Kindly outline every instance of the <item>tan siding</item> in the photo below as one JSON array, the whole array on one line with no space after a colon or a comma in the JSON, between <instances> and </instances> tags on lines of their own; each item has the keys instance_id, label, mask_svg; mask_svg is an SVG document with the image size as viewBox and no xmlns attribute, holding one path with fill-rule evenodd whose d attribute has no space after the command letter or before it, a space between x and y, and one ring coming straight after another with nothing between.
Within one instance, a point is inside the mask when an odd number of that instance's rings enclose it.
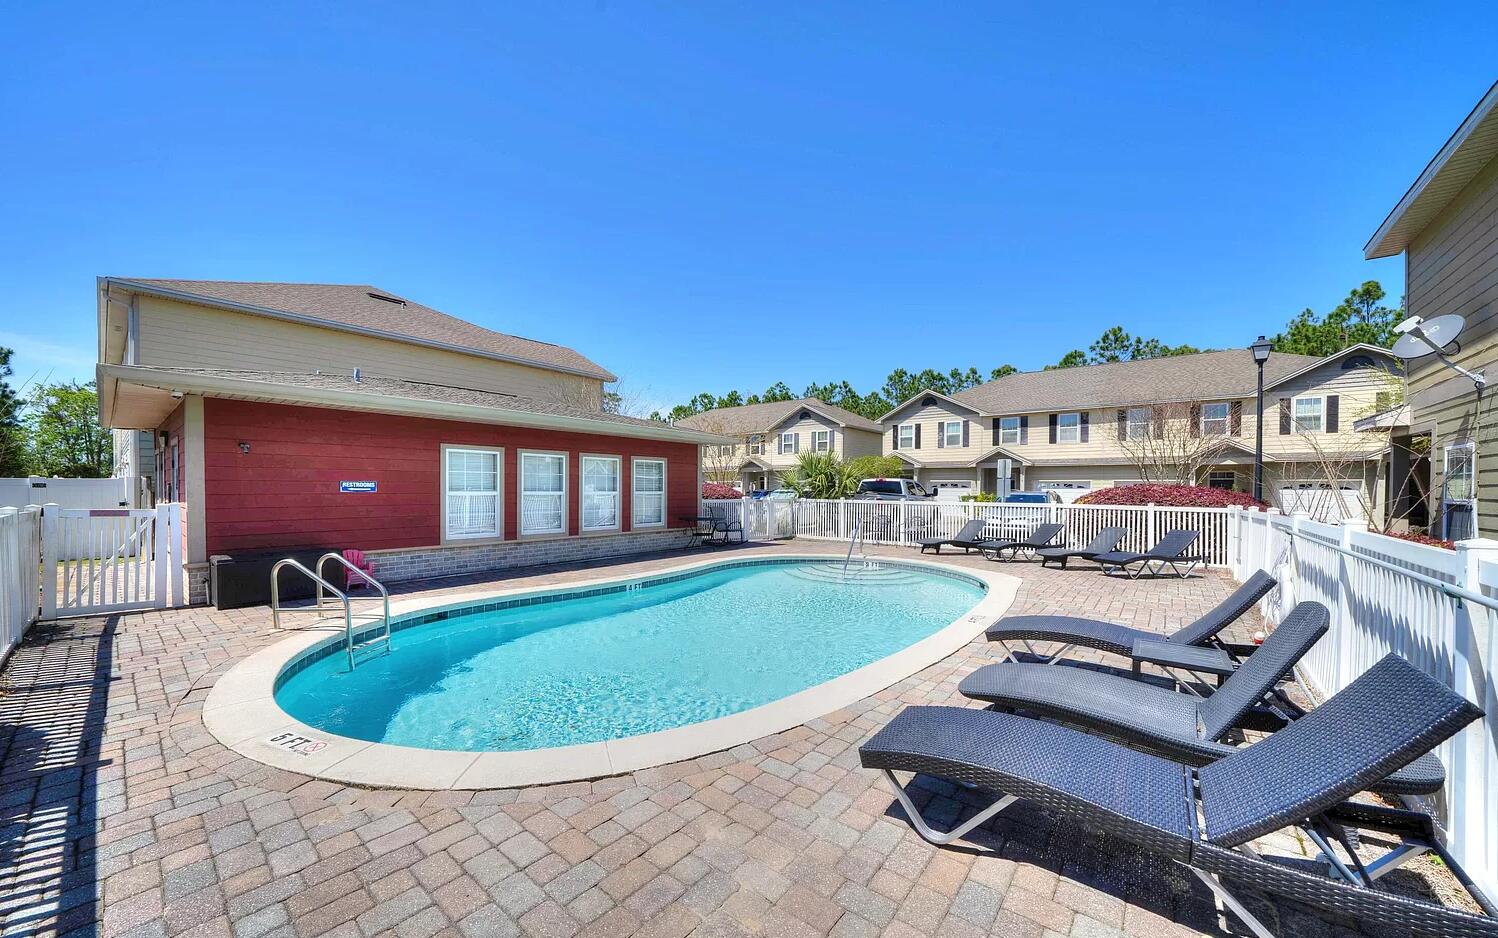
<instances>
[{"instance_id":1,"label":"tan siding","mask_svg":"<svg viewBox=\"0 0 1498 938\"><path fill-rule=\"evenodd\" d=\"M993 446L989 420L965 412L938 399L932 406L914 406L885 423L881 451L886 454L895 452L891 432L896 425L917 424L921 427L921 444L919 448L907 450L907 454L926 461L976 459ZM938 426L942 421L970 420L967 447L938 447Z\"/></svg>"},{"instance_id":2,"label":"tan siding","mask_svg":"<svg viewBox=\"0 0 1498 938\"><path fill-rule=\"evenodd\" d=\"M139 364L148 366L217 368L243 370L310 372L317 369L348 372L357 367L369 374L466 387L593 407L600 406L601 382L594 379L394 341L147 296L139 296Z\"/></svg>"},{"instance_id":3,"label":"tan siding","mask_svg":"<svg viewBox=\"0 0 1498 938\"><path fill-rule=\"evenodd\" d=\"M883 439L879 433L858 429L846 428L838 431L840 452L845 460L868 455L880 455L883 451Z\"/></svg>"}]
</instances>

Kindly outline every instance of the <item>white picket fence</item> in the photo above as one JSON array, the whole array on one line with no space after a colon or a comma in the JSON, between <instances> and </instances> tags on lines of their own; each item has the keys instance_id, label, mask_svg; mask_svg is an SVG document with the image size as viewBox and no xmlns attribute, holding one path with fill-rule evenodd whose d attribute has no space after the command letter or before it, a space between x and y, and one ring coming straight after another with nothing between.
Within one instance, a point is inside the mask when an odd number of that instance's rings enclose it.
<instances>
[{"instance_id":1,"label":"white picket fence","mask_svg":"<svg viewBox=\"0 0 1498 938\"><path fill-rule=\"evenodd\" d=\"M1194 548L1213 566L1226 566L1230 555L1228 513L1225 509L1148 506L1108 506L922 501L740 499L706 501L704 505L742 522L750 537L760 539L794 537L848 541L857 526L866 542L911 547L925 539L955 536L970 520L984 520L984 536L1021 538L1043 523L1065 524L1064 543L1078 545L1087 544L1106 526L1124 527L1126 534L1118 549L1144 551L1169 530L1182 528L1200 532Z\"/></svg>"},{"instance_id":2,"label":"white picket fence","mask_svg":"<svg viewBox=\"0 0 1498 938\"><path fill-rule=\"evenodd\" d=\"M164 502L151 509L67 509L51 504L44 506L42 530L42 615L45 619L187 605L183 567L183 505Z\"/></svg>"},{"instance_id":3,"label":"white picket fence","mask_svg":"<svg viewBox=\"0 0 1498 938\"><path fill-rule=\"evenodd\" d=\"M40 593L41 509L34 505L23 508L0 508L0 662L4 661L32 623L38 618Z\"/></svg>"},{"instance_id":4,"label":"white picket fence","mask_svg":"<svg viewBox=\"0 0 1498 938\"><path fill-rule=\"evenodd\" d=\"M1331 609L1331 629L1301 663L1301 673L1317 694L1326 697L1339 691L1388 653L1397 653L1483 708L1489 716L1456 736L1437 751L1449 776L1436 808L1446 830L1450 852L1490 897L1498 894L1498 682L1498 541L1464 541L1455 551L1425 546L1369 532L1355 524L1333 525L1316 522L1305 516L1228 510L1234 552L1228 567L1239 581L1259 569L1277 576L1281 586L1260 606L1269 622L1277 622L1295 603L1312 599Z\"/></svg>"}]
</instances>

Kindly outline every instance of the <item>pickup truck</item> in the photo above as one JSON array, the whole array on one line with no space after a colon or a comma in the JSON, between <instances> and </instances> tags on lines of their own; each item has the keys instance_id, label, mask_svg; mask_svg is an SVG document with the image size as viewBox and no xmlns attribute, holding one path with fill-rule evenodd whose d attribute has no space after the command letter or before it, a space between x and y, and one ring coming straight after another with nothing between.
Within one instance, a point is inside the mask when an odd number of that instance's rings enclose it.
<instances>
[{"instance_id":1,"label":"pickup truck","mask_svg":"<svg viewBox=\"0 0 1498 938\"><path fill-rule=\"evenodd\" d=\"M853 498L858 499L892 501L921 500L933 497L920 484L912 480L896 478L862 479Z\"/></svg>"}]
</instances>

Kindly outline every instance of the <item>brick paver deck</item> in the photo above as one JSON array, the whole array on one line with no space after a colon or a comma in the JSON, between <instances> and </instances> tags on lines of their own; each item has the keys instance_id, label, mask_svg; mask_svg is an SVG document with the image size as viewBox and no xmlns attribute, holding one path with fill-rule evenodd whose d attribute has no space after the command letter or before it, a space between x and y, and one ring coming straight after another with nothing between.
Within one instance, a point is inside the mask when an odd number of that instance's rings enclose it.
<instances>
[{"instance_id":1,"label":"brick paver deck","mask_svg":"<svg viewBox=\"0 0 1498 938\"><path fill-rule=\"evenodd\" d=\"M198 712L207 690L237 659L275 640L267 609L195 609L96 618L35 627L6 667L0 738L0 907L5 934L268 936L678 936L1070 936L1223 934L1211 897L1186 871L1082 832L1028 805L1018 804L953 848L933 848L911 830L877 775L857 765L856 746L906 703L964 702L954 691L960 677L999 655L982 641L860 704L784 733L691 761L601 780L519 790L434 793L355 789L267 767L230 752L207 735ZM1023 583L1013 611L1071 611L1164 630L1192 617L1232 589L1219 575L1136 583L1015 564ZM1356 934L1306 913L1249 896L1251 907L1281 935ZM939 786L922 791L930 814L953 819L986 803L984 795ZM556 569L505 578L507 583L552 584L599 574L596 567ZM622 573L659 568L682 556L606 565ZM739 549L764 553L817 549L804 542Z\"/></svg>"}]
</instances>

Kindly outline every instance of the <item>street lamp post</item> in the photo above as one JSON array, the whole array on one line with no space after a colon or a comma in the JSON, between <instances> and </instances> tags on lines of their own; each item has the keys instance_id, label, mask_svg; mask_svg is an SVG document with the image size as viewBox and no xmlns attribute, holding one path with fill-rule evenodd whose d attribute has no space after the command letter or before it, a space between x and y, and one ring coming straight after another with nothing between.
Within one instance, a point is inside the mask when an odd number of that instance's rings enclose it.
<instances>
[{"instance_id":1,"label":"street lamp post","mask_svg":"<svg viewBox=\"0 0 1498 938\"><path fill-rule=\"evenodd\" d=\"M1253 478L1253 498L1259 502L1263 502L1263 443L1264 403L1264 366L1272 349L1272 345L1262 334L1249 348L1258 369L1256 402L1257 412Z\"/></svg>"}]
</instances>

